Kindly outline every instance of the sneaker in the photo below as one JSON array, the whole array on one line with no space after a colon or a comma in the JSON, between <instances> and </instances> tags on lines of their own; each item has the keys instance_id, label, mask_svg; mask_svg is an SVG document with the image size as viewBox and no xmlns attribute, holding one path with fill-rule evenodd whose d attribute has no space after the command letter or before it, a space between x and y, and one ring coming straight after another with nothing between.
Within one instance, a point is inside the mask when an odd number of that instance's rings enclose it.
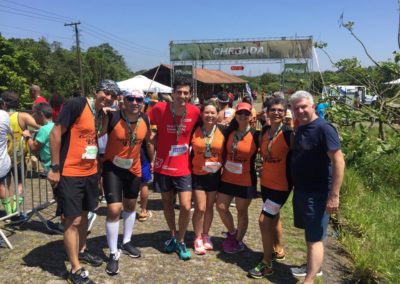
<instances>
[{"instance_id":1,"label":"sneaker","mask_svg":"<svg viewBox=\"0 0 400 284\"><path fill-rule=\"evenodd\" d=\"M176 251L178 254L180 259L183 260L189 260L191 257L191 253L187 250L186 246L187 245L183 242L176 244Z\"/></svg>"},{"instance_id":2,"label":"sneaker","mask_svg":"<svg viewBox=\"0 0 400 284\"><path fill-rule=\"evenodd\" d=\"M144 212L141 212L138 217L138 221L143 222L144 222L151 218L152 216L152 212L148 210Z\"/></svg>"},{"instance_id":3,"label":"sneaker","mask_svg":"<svg viewBox=\"0 0 400 284\"><path fill-rule=\"evenodd\" d=\"M285 253L283 249L280 253L279 253L275 251L272 253L271 260L274 261L281 261L286 259L285 257Z\"/></svg>"},{"instance_id":4,"label":"sneaker","mask_svg":"<svg viewBox=\"0 0 400 284\"><path fill-rule=\"evenodd\" d=\"M12 207L10 201L10 199L8 198L4 198L6 199L2 199L1 202L3 206L4 210L5 208L6 215L12 214L13 213L12 211Z\"/></svg>"},{"instance_id":5,"label":"sneaker","mask_svg":"<svg viewBox=\"0 0 400 284\"><path fill-rule=\"evenodd\" d=\"M205 248L203 244L203 241L201 237L197 237L199 238L196 238L194 242L194 246L195 254L200 255L204 255L206 252Z\"/></svg>"},{"instance_id":6,"label":"sneaker","mask_svg":"<svg viewBox=\"0 0 400 284\"><path fill-rule=\"evenodd\" d=\"M292 275L296 277L305 277L307 273L307 264L305 264L299 267L292 267L291 270ZM318 276L322 276L323 274L322 269L320 269L320 271L315 275Z\"/></svg>"},{"instance_id":7,"label":"sneaker","mask_svg":"<svg viewBox=\"0 0 400 284\"><path fill-rule=\"evenodd\" d=\"M167 253L171 253L175 251L176 250L177 242L175 237L172 237L172 238L168 240L164 243L164 247L163 251Z\"/></svg>"},{"instance_id":8,"label":"sneaker","mask_svg":"<svg viewBox=\"0 0 400 284\"><path fill-rule=\"evenodd\" d=\"M118 251L114 254L110 254L109 259L106 266L106 272L110 275L115 275L119 273L119 264L120 252Z\"/></svg>"},{"instance_id":9,"label":"sneaker","mask_svg":"<svg viewBox=\"0 0 400 284\"><path fill-rule=\"evenodd\" d=\"M78 257L80 262L81 261L82 263L86 263L91 265L95 267L101 266L101 265L103 262L102 258L101 258L98 256L91 254L87 249L83 251L85 252L79 252Z\"/></svg>"},{"instance_id":10,"label":"sneaker","mask_svg":"<svg viewBox=\"0 0 400 284\"><path fill-rule=\"evenodd\" d=\"M210 237L207 235L202 235L203 245L206 251L207 250L213 250L213 244Z\"/></svg>"},{"instance_id":11,"label":"sneaker","mask_svg":"<svg viewBox=\"0 0 400 284\"><path fill-rule=\"evenodd\" d=\"M93 212L89 211L88 214L88 227L87 231L90 232L94 223L95 219L97 218L97 214Z\"/></svg>"},{"instance_id":12,"label":"sneaker","mask_svg":"<svg viewBox=\"0 0 400 284\"><path fill-rule=\"evenodd\" d=\"M120 248L123 253L133 258L139 258L141 255L141 251L134 246L129 242L120 245Z\"/></svg>"},{"instance_id":13,"label":"sneaker","mask_svg":"<svg viewBox=\"0 0 400 284\"><path fill-rule=\"evenodd\" d=\"M59 222L55 223L49 220L47 220L46 224L46 228L53 233L58 234L63 234L64 232L64 226L60 223Z\"/></svg>"},{"instance_id":14,"label":"sneaker","mask_svg":"<svg viewBox=\"0 0 400 284\"><path fill-rule=\"evenodd\" d=\"M68 274L67 282L69 283L76 284L89 284L96 283L89 278L89 273L86 269L82 268L81 268L78 270L74 273L73 274L71 270Z\"/></svg>"},{"instance_id":15,"label":"sneaker","mask_svg":"<svg viewBox=\"0 0 400 284\"><path fill-rule=\"evenodd\" d=\"M244 251L245 247L244 243L235 239L234 239L231 244L231 246L226 249L225 252L231 254L235 254Z\"/></svg>"},{"instance_id":16,"label":"sneaker","mask_svg":"<svg viewBox=\"0 0 400 284\"><path fill-rule=\"evenodd\" d=\"M273 274L272 265L271 263L268 265L261 261L261 262L258 263L255 268L251 269L248 273L250 277L258 279L268 276Z\"/></svg>"},{"instance_id":17,"label":"sneaker","mask_svg":"<svg viewBox=\"0 0 400 284\"><path fill-rule=\"evenodd\" d=\"M222 244L223 250L224 252L229 253L232 251L232 247L237 243L236 237L236 233L232 234L231 235L228 231L226 234L226 237Z\"/></svg>"}]
</instances>

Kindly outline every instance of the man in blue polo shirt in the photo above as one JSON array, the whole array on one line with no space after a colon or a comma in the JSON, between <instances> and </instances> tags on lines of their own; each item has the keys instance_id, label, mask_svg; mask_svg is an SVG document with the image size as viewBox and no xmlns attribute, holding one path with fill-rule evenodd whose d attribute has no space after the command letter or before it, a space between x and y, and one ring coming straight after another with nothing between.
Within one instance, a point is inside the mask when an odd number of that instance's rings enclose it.
<instances>
[{"instance_id":1,"label":"man in blue polo shirt","mask_svg":"<svg viewBox=\"0 0 400 284\"><path fill-rule=\"evenodd\" d=\"M312 95L305 91L298 91L290 97L290 102L296 118L300 124L296 133L294 141L291 164L292 179L294 186L293 206L295 227L304 229L307 246L307 264L297 268L292 268L292 275L297 276L305 276L304 283L314 283L315 276L323 274L321 269L324 253L323 239L326 233L330 214L337 211L339 206L339 195L344 173L345 164L337 131L330 123L317 116Z\"/></svg>"}]
</instances>

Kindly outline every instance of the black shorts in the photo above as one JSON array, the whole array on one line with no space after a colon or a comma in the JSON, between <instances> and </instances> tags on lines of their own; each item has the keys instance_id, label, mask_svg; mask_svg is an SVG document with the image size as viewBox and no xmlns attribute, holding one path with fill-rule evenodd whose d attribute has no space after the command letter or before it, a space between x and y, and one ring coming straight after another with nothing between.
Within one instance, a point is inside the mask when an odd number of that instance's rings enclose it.
<instances>
[{"instance_id":1,"label":"black shorts","mask_svg":"<svg viewBox=\"0 0 400 284\"><path fill-rule=\"evenodd\" d=\"M198 175L192 174L192 186L193 190L202 190L208 192L217 191L220 185L221 171L217 171L219 172L202 175Z\"/></svg>"},{"instance_id":2,"label":"black shorts","mask_svg":"<svg viewBox=\"0 0 400 284\"><path fill-rule=\"evenodd\" d=\"M80 216L83 211L93 211L97 207L98 203L99 190L98 187L98 174L93 174L95 175L80 177L71 177L61 176L58 184L56 189L57 201L60 210L64 215L66 217L73 217Z\"/></svg>"},{"instance_id":3,"label":"black shorts","mask_svg":"<svg viewBox=\"0 0 400 284\"><path fill-rule=\"evenodd\" d=\"M289 196L291 191L280 191L261 186L261 192L263 203L262 209L261 212L262 214L268 217L273 218L278 214L280 210L286 202Z\"/></svg>"},{"instance_id":4,"label":"black shorts","mask_svg":"<svg viewBox=\"0 0 400 284\"><path fill-rule=\"evenodd\" d=\"M252 199L256 197L256 186L250 185L252 186L243 186L229 183L221 181L220 186L218 190L218 192L228 195L245 199Z\"/></svg>"},{"instance_id":5,"label":"black shorts","mask_svg":"<svg viewBox=\"0 0 400 284\"><path fill-rule=\"evenodd\" d=\"M24 175L22 172L21 163L18 163L17 166L17 179L19 184L23 183L22 182L23 177L25 177L26 169L26 164L24 161ZM8 178L12 176L13 178L14 176L14 165L11 165L10 171L8 173L6 177Z\"/></svg>"},{"instance_id":6,"label":"black shorts","mask_svg":"<svg viewBox=\"0 0 400 284\"><path fill-rule=\"evenodd\" d=\"M164 192L168 192L172 190L176 193L177 192L183 192L192 191L192 177L191 175L181 176L170 176L157 173L155 173L154 176L154 181L155 191L163 193Z\"/></svg>"},{"instance_id":7,"label":"black shorts","mask_svg":"<svg viewBox=\"0 0 400 284\"><path fill-rule=\"evenodd\" d=\"M102 172L103 179L104 193L108 204L113 203L118 203L122 202L122 197L126 199L137 199L139 193L141 181L141 177L136 176L132 174L129 170L120 168L116 166L110 161L106 161L103 165L103 174Z\"/></svg>"}]
</instances>

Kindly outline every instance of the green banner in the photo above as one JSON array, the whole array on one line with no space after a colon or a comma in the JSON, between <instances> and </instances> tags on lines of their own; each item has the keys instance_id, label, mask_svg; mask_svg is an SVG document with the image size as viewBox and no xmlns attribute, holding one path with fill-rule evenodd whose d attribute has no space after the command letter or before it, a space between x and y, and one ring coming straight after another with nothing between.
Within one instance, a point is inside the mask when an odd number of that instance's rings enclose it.
<instances>
[{"instance_id":1,"label":"green banner","mask_svg":"<svg viewBox=\"0 0 400 284\"><path fill-rule=\"evenodd\" d=\"M193 66L191 65L174 65L173 68L173 76L174 80L186 79L187 78L192 79L193 77Z\"/></svg>"},{"instance_id":2,"label":"green banner","mask_svg":"<svg viewBox=\"0 0 400 284\"><path fill-rule=\"evenodd\" d=\"M287 59L312 58L312 39L299 39L297 40L277 40L255 41L221 42L195 43L180 43L176 44L171 41L170 48L170 61L185 61L208 60L238 60L261 59Z\"/></svg>"},{"instance_id":3,"label":"green banner","mask_svg":"<svg viewBox=\"0 0 400 284\"><path fill-rule=\"evenodd\" d=\"M285 63L284 68L284 72L287 73L292 73L303 74L307 72L308 70L307 63Z\"/></svg>"}]
</instances>

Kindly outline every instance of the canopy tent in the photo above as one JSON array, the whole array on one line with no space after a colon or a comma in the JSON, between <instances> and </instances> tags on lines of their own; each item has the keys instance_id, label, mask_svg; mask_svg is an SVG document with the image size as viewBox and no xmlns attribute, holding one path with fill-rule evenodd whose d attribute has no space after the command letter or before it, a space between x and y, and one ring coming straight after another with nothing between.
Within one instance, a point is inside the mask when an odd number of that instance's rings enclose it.
<instances>
[{"instance_id":1,"label":"canopy tent","mask_svg":"<svg viewBox=\"0 0 400 284\"><path fill-rule=\"evenodd\" d=\"M152 80L142 75L139 75L132 78L123 81L117 82L118 85L121 90L126 90L130 91L136 89L142 90L144 92L165 93L172 93L172 88Z\"/></svg>"},{"instance_id":2,"label":"canopy tent","mask_svg":"<svg viewBox=\"0 0 400 284\"><path fill-rule=\"evenodd\" d=\"M394 85L399 85L400 83L400 78L389 82L387 82L383 84Z\"/></svg>"}]
</instances>

